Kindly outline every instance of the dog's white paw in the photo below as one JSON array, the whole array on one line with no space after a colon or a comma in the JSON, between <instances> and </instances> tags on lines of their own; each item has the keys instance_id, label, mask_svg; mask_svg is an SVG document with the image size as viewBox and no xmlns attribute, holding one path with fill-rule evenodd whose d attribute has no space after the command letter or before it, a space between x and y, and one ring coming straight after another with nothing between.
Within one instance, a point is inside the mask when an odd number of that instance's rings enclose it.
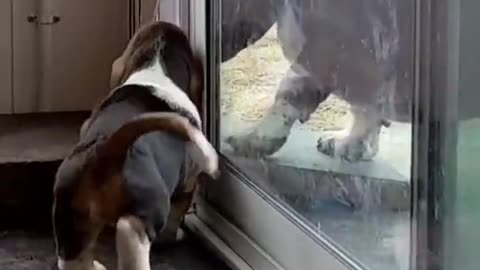
<instances>
[{"instance_id":1,"label":"dog's white paw","mask_svg":"<svg viewBox=\"0 0 480 270\"><path fill-rule=\"evenodd\" d=\"M186 239L188 235L187 234L182 228L178 228L177 230L176 237L176 241L178 242L182 241Z\"/></svg>"},{"instance_id":2,"label":"dog's white paw","mask_svg":"<svg viewBox=\"0 0 480 270\"><path fill-rule=\"evenodd\" d=\"M91 261L91 259L82 258L75 260L68 261L64 261L64 260L59 258L57 262L57 268L60 270L106 270L106 267L99 262L95 260Z\"/></svg>"},{"instance_id":3,"label":"dog's white paw","mask_svg":"<svg viewBox=\"0 0 480 270\"><path fill-rule=\"evenodd\" d=\"M230 147L235 155L252 158L261 158L269 156L277 152L285 143L287 139L287 135L283 136L284 135L279 136L270 134L266 135L260 135L263 133L255 129L253 132L245 134L238 135L227 137L225 141Z\"/></svg>"},{"instance_id":4,"label":"dog's white paw","mask_svg":"<svg viewBox=\"0 0 480 270\"><path fill-rule=\"evenodd\" d=\"M196 164L200 167L203 172L207 173L210 177L214 179L218 179L220 175L219 164L219 158L217 153L215 149L205 137L201 131L195 130L193 134L192 141L188 150L192 158Z\"/></svg>"},{"instance_id":5,"label":"dog's white paw","mask_svg":"<svg viewBox=\"0 0 480 270\"><path fill-rule=\"evenodd\" d=\"M317 142L317 150L322 153L331 157L340 158L348 162L371 161L379 151L379 138L378 133L372 132L360 137L353 137L348 134L346 136L343 131L336 134L328 134L319 138Z\"/></svg>"},{"instance_id":6,"label":"dog's white paw","mask_svg":"<svg viewBox=\"0 0 480 270\"><path fill-rule=\"evenodd\" d=\"M93 262L92 269L90 270L106 270L106 267L102 264L99 262L95 260Z\"/></svg>"}]
</instances>

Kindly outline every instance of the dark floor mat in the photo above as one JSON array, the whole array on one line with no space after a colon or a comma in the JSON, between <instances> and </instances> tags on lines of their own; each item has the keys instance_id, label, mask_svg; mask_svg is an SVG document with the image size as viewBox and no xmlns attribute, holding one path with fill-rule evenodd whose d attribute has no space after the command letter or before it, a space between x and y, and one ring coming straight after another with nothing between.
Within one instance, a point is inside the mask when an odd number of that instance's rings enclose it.
<instances>
[{"instance_id":1,"label":"dark floor mat","mask_svg":"<svg viewBox=\"0 0 480 270\"><path fill-rule=\"evenodd\" d=\"M56 258L55 258L53 241L50 236L42 234L19 232L0 232L0 270L51 270L55 264ZM209 252L197 241L191 237L181 243L165 246L157 246L152 249L152 255L151 260L152 266L152 270L185 270L189 269L202 270L226 270L229 268ZM98 250L97 259L104 264L109 269L116 269L115 258L115 252L112 243L102 243Z\"/></svg>"}]
</instances>

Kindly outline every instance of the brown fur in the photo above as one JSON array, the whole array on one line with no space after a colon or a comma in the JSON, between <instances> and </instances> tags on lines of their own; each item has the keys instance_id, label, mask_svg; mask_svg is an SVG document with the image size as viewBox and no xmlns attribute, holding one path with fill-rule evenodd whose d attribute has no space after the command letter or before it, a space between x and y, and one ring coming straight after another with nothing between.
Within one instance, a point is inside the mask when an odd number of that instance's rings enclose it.
<instances>
[{"instance_id":1,"label":"brown fur","mask_svg":"<svg viewBox=\"0 0 480 270\"><path fill-rule=\"evenodd\" d=\"M107 140L100 138L88 145L77 145L68 158L74 164L65 169L67 175L74 175L74 184L63 183L58 175L54 190L56 198L68 185L73 191L73 197L71 203L73 211L80 214L79 226L94 239L105 225L114 225L119 218L124 214L128 203L122 172L123 161L127 150L140 135L155 130L163 130L174 134L185 140L190 140L194 128L185 117L172 113L152 113L144 115L125 124ZM133 73L149 64L149 59L156 55L158 48L154 46L156 41L175 43L186 51L191 78L188 92L189 96L200 112L202 108L204 83L203 78L203 67L199 58L191 52L190 46L185 41L183 33L167 24L157 23L152 23L141 28L134 36L121 56L112 64L111 85L112 89L119 86ZM196 185L196 179L190 179L183 186L178 188L171 201L171 210L167 227L166 233L175 233L183 217L190 207ZM97 115L102 105L113 94L113 90L104 100L93 109L91 116L81 127L80 137L86 132Z\"/></svg>"},{"instance_id":2,"label":"brown fur","mask_svg":"<svg viewBox=\"0 0 480 270\"><path fill-rule=\"evenodd\" d=\"M154 41L160 38L168 31L176 32L179 30L170 28L166 29L160 25L153 23L144 26L133 36L122 55L113 62L112 66L112 70L110 86L113 89L121 84L133 73L144 66L145 59L153 57L152 55L156 54L155 48L152 47ZM192 61L190 64L191 76L189 94L190 98L197 108L200 113L203 109L204 79L204 74L203 65L200 57L192 52ZM172 212L184 213L175 216L181 216L188 211L189 207L185 207L185 204L190 205L196 185L195 183L187 183L185 186L186 190L183 190L184 194L179 201L172 200ZM81 128L86 130L89 126L90 119L95 118L102 103L109 98L113 94L113 90L100 104L95 107L89 120L85 121L85 127ZM124 153L126 145L130 145L132 138L127 142L123 142L122 151ZM184 203L186 199L189 203ZM112 154L113 152L105 151ZM178 35L178 33L172 36Z\"/></svg>"},{"instance_id":3,"label":"brown fur","mask_svg":"<svg viewBox=\"0 0 480 270\"><path fill-rule=\"evenodd\" d=\"M112 66L111 83L111 88L116 87L122 83L134 72L139 69L136 65L140 63L140 55L155 53L148 44L152 44L152 40L159 37L164 30L158 27L148 33L142 34L145 29L152 26L146 25L136 33L121 56L116 60ZM166 233L172 233L177 230L173 228L178 226L182 218L190 208L194 193L196 189L196 182L194 178L189 183L185 183L184 189L179 189L183 196L174 197L171 202L171 214L169 220L169 226L167 226ZM198 55L193 54L193 60L190 67L192 77L190 81L189 97L195 105L200 113L203 111L204 75L203 65L201 59ZM132 53L137 44L143 44L137 53Z\"/></svg>"},{"instance_id":4,"label":"brown fur","mask_svg":"<svg viewBox=\"0 0 480 270\"><path fill-rule=\"evenodd\" d=\"M103 103L110 98L114 92L115 88L125 82L130 75L149 64L148 59L152 59L157 52L155 46L155 41L161 39L170 34L165 42L172 42L181 46L188 52L191 61L187 63L191 72L190 89L188 89L188 95L197 108L200 113L203 109L204 75L203 65L200 56L191 51L190 45L182 43L183 33L179 32L179 29L153 23L144 26L137 31L130 41L125 50L120 57L116 59L112 65L112 69L110 81L110 87L113 91L99 103L93 110L90 119L86 121L85 126L81 129L87 129L89 125L88 121L95 118Z\"/></svg>"}]
</instances>

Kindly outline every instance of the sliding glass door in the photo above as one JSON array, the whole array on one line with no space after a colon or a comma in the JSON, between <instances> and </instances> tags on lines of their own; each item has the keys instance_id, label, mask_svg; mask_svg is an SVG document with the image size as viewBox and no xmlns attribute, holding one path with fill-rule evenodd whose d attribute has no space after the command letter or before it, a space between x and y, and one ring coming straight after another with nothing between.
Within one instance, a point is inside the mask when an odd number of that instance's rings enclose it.
<instances>
[{"instance_id":1,"label":"sliding glass door","mask_svg":"<svg viewBox=\"0 0 480 270\"><path fill-rule=\"evenodd\" d=\"M447 217L450 221L450 229L445 232L445 236L449 241L449 248L444 255L444 264L450 269L474 270L479 268L480 261L478 249L480 242L480 211L478 207L480 203L480 107L478 103L480 99L480 94L478 80L480 76L480 69L478 65L480 60L480 42L479 19L477 12L480 8L480 2L473 0L460 0L458 4L459 18L459 28L457 34L459 38L458 51L458 61L454 67L457 71L458 85L458 98L448 101L449 106L458 108L457 142L453 149L450 162L454 163L456 169L453 174L454 178L449 180L453 182L449 187L447 202L448 207Z\"/></svg>"},{"instance_id":2,"label":"sliding glass door","mask_svg":"<svg viewBox=\"0 0 480 270\"><path fill-rule=\"evenodd\" d=\"M381 270L388 269L408 270L410 257L412 122L412 110L415 97L415 4L413 0L401 1L353 0L333 1L324 0L308 1L295 0L277 1L234 0L230 1L212 1L214 35L210 49L215 61L212 70L216 92L212 99L216 119L213 134L228 166L229 174L253 189L277 210L281 211L333 256L347 266ZM247 218L254 225L256 212L250 217L237 216L221 196L229 196L224 188L213 185L208 197L213 205L236 220ZM270 227L278 226L273 219ZM239 227L246 226L237 221Z\"/></svg>"},{"instance_id":3,"label":"sliding glass door","mask_svg":"<svg viewBox=\"0 0 480 270\"><path fill-rule=\"evenodd\" d=\"M475 79L479 77L477 63L480 59L476 12L480 6L473 0L439 0L435 1L395 0L212 0L205 3L206 30L205 34L208 101L208 135L222 155L222 180L207 183L196 206L196 214L253 269L286 269L290 270L337 269L405 270L410 269L477 269L476 245L480 243L476 229L480 224L480 217L476 208L480 186L475 184L480 175L475 157L480 154L480 144L476 143L477 119L480 115Z\"/></svg>"}]
</instances>

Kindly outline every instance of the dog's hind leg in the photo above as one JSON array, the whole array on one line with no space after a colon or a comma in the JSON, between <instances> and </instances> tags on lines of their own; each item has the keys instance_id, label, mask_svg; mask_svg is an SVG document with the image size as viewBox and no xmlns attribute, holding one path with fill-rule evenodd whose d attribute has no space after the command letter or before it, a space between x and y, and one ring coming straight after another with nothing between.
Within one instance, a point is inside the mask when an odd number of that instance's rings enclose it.
<instances>
[{"instance_id":1,"label":"dog's hind leg","mask_svg":"<svg viewBox=\"0 0 480 270\"><path fill-rule=\"evenodd\" d=\"M74 210L70 203L71 201L65 198L65 196L59 195L55 199L53 210L54 235L58 259L57 266L59 270L105 270L106 268L98 262L93 260L93 250L98 236L101 230L101 226L95 226L88 217L88 215L84 215Z\"/></svg>"},{"instance_id":2,"label":"dog's hind leg","mask_svg":"<svg viewBox=\"0 0 480 270\"><path fill-rule=\"evenodd\" d=\"M143 222L138 218L131 216L123 217L117 222L116 245L118 260L118 270L150 270L150 261L149 256L151 244L150 240L146 232L146 228Z\"/></svg>"}]
</instances>

